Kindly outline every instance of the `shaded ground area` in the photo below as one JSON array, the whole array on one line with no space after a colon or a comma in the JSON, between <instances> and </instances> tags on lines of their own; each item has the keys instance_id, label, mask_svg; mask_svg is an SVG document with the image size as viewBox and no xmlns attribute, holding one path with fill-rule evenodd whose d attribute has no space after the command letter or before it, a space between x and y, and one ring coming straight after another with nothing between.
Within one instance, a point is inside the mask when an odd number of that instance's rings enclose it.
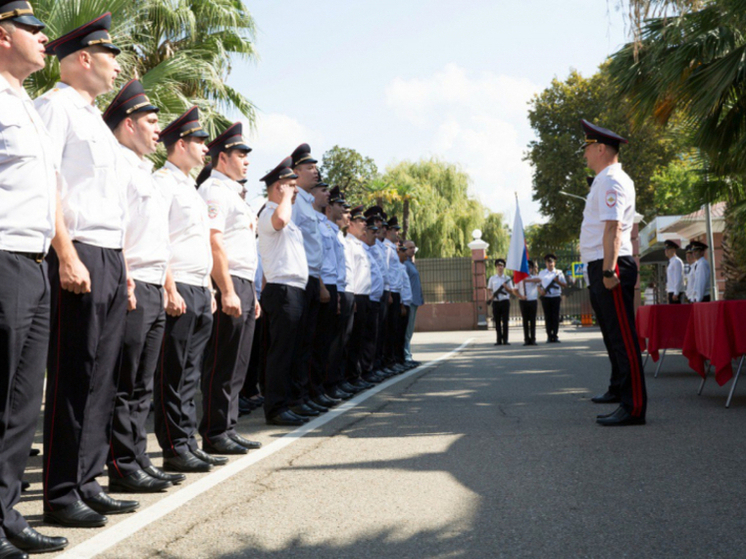
<instances>
[{"instance_id":1,"label":"shaded ground area","mask_svg":"<svg viewBox=\"0 0 746 559\"><path fill-rule=\"evenodd\" d=\"M561 333L562 345L493 347L494 332L418 334L417 358L429 361L474 336L474 342L456 357L399 382L340 417L221 484L104 553L106 557L322 558L326 557L740 557L746 554L745 525L740 511L746 492L740 469L745 464L746 386L735 396L730 410L723 408L728 389L709 381L702 396L696 396L699 380L681 356L669 354L658 379L652 379L653 363L648 363L649 414L647 427L603 428L594 423L595 414L614 408L590 404L589 397L606 389L608 366L598 330L568 329ZM268 443L286 432L266 426L253 414L240 422L243 433ZM25 506L33 519L40 513L40 460L33 458L30 480L35 482ZM99 531L43 529L48 533L66 533L76 544ZM144 507L164 496L144 497Z\"/></svg>"}]
</instances>

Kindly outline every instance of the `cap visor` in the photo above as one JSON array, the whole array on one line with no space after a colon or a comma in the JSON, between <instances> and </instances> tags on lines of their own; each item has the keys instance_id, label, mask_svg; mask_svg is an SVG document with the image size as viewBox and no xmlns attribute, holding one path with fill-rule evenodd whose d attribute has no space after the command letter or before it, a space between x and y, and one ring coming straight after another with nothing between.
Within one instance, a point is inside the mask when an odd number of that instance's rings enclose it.
<instances>
[{"instance_id":1,"label":"cap visor","mask_svg":"<svg viewBox=\"0 0 746 559\"><path fill-rule=\"evenodd\" d=\"M209 134L203 130L197 130L197 131L188 134L184 137L190 136L188 137L206 138L209 137Z\"/></svg>"},{"instance_id":2,"label":"cap visor","mask_svg":"<svg viewBox=\"0 0 746 559\"><path fill-rule=\"evenodd\" d=\"M239 150L244 151L248 153L252 151L252 148L245 144L240 144L233 146L229 149L234 150Z\"/></svg>"},{"instance_id":3,"label":"cap visor","mask_svg":"<svg viewBox=\"0 0 746 559\"><path fill-rule=\"evenodd\" d=\"M115 45L111 44L101 44L97 46L99 46L103 47L111 51L116 55L117 55L121 53L121 49Z\"/></svg>"},{"instance_id":4,"label":"cap visor","mask_svg":"<svg viewBox=\"0 0 746 559\"><path fill-rule=\"evenodd\" d=\"M24 15L13 18L12 20L18 23L36 28L37 29L43 29L47 26L33 15Z\"/></svg>"}]
</instances>

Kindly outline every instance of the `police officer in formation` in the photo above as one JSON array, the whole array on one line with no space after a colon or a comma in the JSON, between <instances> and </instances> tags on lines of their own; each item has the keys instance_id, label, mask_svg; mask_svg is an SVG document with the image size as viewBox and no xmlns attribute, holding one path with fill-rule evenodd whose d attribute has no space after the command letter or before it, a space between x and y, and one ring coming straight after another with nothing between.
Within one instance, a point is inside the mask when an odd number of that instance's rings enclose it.
<instances>
[{"instance_id":1,"label":"police officer in formation","mask_svg":"<svg viewBox=\"0 0 746 559\"><path fill-rule=\"evenodd\" d=\"M586 200L581 229L580 244L581 257L587 268L592 305L601 329L612 366L611 381L607 392L592 399L593 403L620 403L615 411L597 416L597 423L607 426L645 425L647 396L640 349L634 321L634 291L638 275L631 239L635 213L635 191L633 182L623 170L618 158L620 146L629 142L615 133L582 120L586 140L581 147L588 167L596 173Z\"/></svg>"},{"instance_id":2,"label":"police officer in formation","mask_svg":"<svg viewBox=\"0 0 746 559\"><path fill-rule=\"evenodd\" d=\"M41 404L45 366L48 372L44 421L43 500L44 522L79 528L104 526L109 515L133 512L139 501L114 499L96 482L106 466L109 490L118 493L161 492L183 481L187 473L206 472L228 461L226 455L245 454L261 445L238 435L239 394L246 383L263 386L265 418L268 424L298 426L364 389L416 365L405 353L410 312L421 289L413 291L407 266L409 248L400 245L398 220L379 207L350 209L343 192L322 182L308 144L303 144L263 178L269 200L258 218L243 198L249 152L238 122L208 142L195 106L161 129L158 112L138 80L129 80L101 114L94 101L112 89L120 70L116 57L120 51L110 38L111 14L101 16L49 43L29 1L0 1L0 179L5 193L0 226L0 485L0 559L63 549L68 540L40 535L13 509L20 497L22 477ZM44 53L60 59L60 83L33 103L23 88L23 80L45 66ZM163 452L163 470L148 457L146 423L152 397L156 438ZM264 312L268 345L253 351L255 322ZM168 161L154 173L148 158L161 142ZM261 371L247 381L252 353ZM202 410L195 405L198 386L202 394Z\"/></svg>"},{"instance_id":3,"label":"police officer in formation","mask_svg":"<svg viewBox=\"0 0 746 559\"><path fill-rule=\"evenodd\" d=\"M681 259L677 256L677 252L680 248L679 244L672 240L666 240L664 243L664 252L669 261L667 268L667 282L666 287L669 304L680 304L683 302L684 288L684 265Z\"/></svg>"},{"instance_id":4,"label":"police officer in formation","mask_svg":"<svg viewBox=\"0 0 746 559\"><path fill-rule=\"evenodd\" d=\"M692 241L690 245L694 262L691 278L692 282L691 297L691 302L709 302L711 298L710 271L710 265L705 255L705 251L709 248L705 243L698 241Z\"/></svg>"}]
</instances>

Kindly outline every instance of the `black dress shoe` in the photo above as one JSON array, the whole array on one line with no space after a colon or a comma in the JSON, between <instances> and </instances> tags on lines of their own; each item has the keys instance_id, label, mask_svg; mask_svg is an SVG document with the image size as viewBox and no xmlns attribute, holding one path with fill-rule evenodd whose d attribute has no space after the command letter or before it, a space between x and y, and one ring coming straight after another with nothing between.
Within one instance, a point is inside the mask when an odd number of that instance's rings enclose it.
<instances>
[{"instance_id":1,"label":"black dress shoe","mask_svg":"<svg viewBox=\"0 0 746 559\"><path fill-rule=\"evenodd\" d=\"M193 449L192 454L199 459L211 465L216 466L220 466L224 465L228 463L228 458L224 456L216 456L198 448L194 450Z\"/></svg>"},{"instance_id":2,"label":"black dress shoe","mask_svg":"<svg viewBox=\"0 0 746 559\"><path fill-rule=\"evenodd\" d=\"M604 426L620 426L641 425L645 425L645 417L633 417L623 406L619 406L614 412L607 417L597 419L597 423Z\"/></svg>"},{"instance_id":3,"label":"black dress shoe","mask_svg":"<svg viewBox=\"0 0 746 559\"><path fill-rule=\"evenodd\" d=\"M11 544L23 551L31 553L43 553L57 551L65 548L68 544L68 540L64 537L55 537L45 536L30 527L26 527L22 532L15 536L8 538Z\"/></svg>"},{"instance_id":4,"label":"black dress shoe","mask_svg":"<svg viewBox=\"0 0 746 559\"><path fill-rule=\"evenodd\" d=\"M41 452L40 449L36 448L31 448L29 452L29 456L32 457L34 457L40 455Z\"/></svg>"},{"instance_id":5,"label":"black dress shoe","mask_svg":"<svg viewBox=\"0 0 746 559\"><path fill-rule=\"evenodd\" d=\"M138 501L128 500L120 500L114 499L105 493L102 492L90 498L84 499L84 501L91 509L100 514L122 514L132 512L141 506Z\"/></svg>"},{"instance_id":6,"label":"black dress shoe","mask_svg":"<svg viewBox=\"0 0 746 559\"><path fill-rule=\"evenodd\" d=\"M21 486L21 491L23 492L27 491L30 487L30 482L23 480L22 479Z\"/></svg>"},{"instance_id":7,"label":"black dress shoe","mask_svg":"<svg viewBox=\"0 0 746 559\"><path fill-rule=\"evenodd\" d=\"M296 419L300 419L304 423L308 423L311 419L311 417L298 415L287 409L286 413L288 414L292 417Z\"/></svg>"},{"instance_id":8,"label":"black dress shoe","mask_svg":"<svg viewBox=\"0 0 746 559\"><path fill-rule=\"evenodd\" d=\"M302 426L305 422L299 417L286 411L278 414L270 418L265 419L268 425L291 426Z\"/></svg>"},{"instance_id":9,"label":"black dress shoe","mask_svg":"<svg viewBox=\"0 0 746 559\"><path fill-rule=\"evenodd\" d=\"M22 551L15 546L6 538L0 538L0 559L28 559L28 554Z\"/></svg>"},{"instance_id":10,"label":"black dress shoe","mask_svg":"<svg viewBox=\"0 0 746 559\"><path fill-rule=\"evenodd\" d=\"M202 449L209 454L228 455L240 455L248 453L248 448L238 444L226 436L226 438L216 439L211 442L203 440Z\"/></svg>"},{"instance_id":11,"label":"black dress shoe","mask_svg":"<svg viewBox=\"0 0 746 559\"><path fill-rule=\"evenodd\" d=\"M329 407L325 406L314 400L309 400L305 402L305 405L313 410L317 411L320 413L325 413L329 411Z\"/></svg>"},{"instance_id":12,"label":"black dress shoe","mask_svg":"<svg viewBox=\"0 0 746 559\"><path fill-rule=\"evenodd\" d=\"M252 441L247 439L241 436L236 433L231 433L227 436L234 442L250 450L262 448L262 442Z\"/></svg>"},{"instance_id":13,"label":"black dress shoe","mask_svg":"<svg viewBox=\"0 0 746 559\"><path fill-rule=\"evenodd\" d=\"M71 527L80 527L84 528L91 527L99 527L103 526L108 522L108 518L98 513L81 500L79 500L59 510L53 511L45 511L43 517L45 523L53 524Z\"/></svg>"},{"instance_id":14,"label":"black dress shoe","mask_svg":"<svg viewBox=\"0 0 746 559\"><path fill-rule=\"evenodd\" d=\"M621 403L621 398L619 396L607 391L607 392L601 395L594 396L591 400L594 403L606 404L607 403Z\"/></svg>"},{"instance_id":15,"label":"black dress shoe","mask_svg":"<svg viewBox=\"0 0 746 559\"><path fill-rule=\"evenodd\" d=\"M199 458L190 452L189 452L171 457L165 457L163 460L163 470L174 472L195 473L208 472L212 470L213 466L207 462Z\"/></svg>"},{"instance_id":16,"label":"black dress shoe","mask_svg":"<svg viewBox=\"0 0 746 559\"><path fill-rule=\"evenodd\" d=\"M337 405L341 402L341 399L332 398L327 394L321 393L317 397L313 399L314 403L329 408L333 407Z\"/></svg>"},{"instance_id":17,"label":"black dress shoe","mask_svg":"<svg viewBox=\"0 0 746 559\"><path fill-rule=\"evenodd\" d=\"M342 390L340 387L335 387L328 391L328 395L336 399L342 400L346 400L352 397L353 394Z\"/></svg>"},{"instance_id":18,"label":"black dress shoe","mask_svg":"<svg viewBox=\"0 0 746 559\"><path fill-rule=\"evenodd\" d=\"M343 381L345 382L340 383L337 388L343 391L351 394L355 394L361 390L350 383L347 381Z\"/></svg>"},{"instance_id":19,"label":"black dress shoe","mask_svg":"<svg viewBox=\"0 0 746 559\"><path fill-rule=\"evenodd\" d=\"M312 417L320 415L319 411L312 408L306 404L302 404L300 405L291 407L290 410L296 415L308 417Z\"/></svg>"},{"instance_id":20,"label":"black dress shoe","mask_svg":"<svg viewBox=\"0 0 746 559\"><path fill-rule=\"evenodd\" d=\"M143 470L139 470L122 478L109 477L109 491L123 493L151 493L162 492L173 486L171 482L155 478L151 476Z\"/></svg>"},{"instance_id":21,"label":"black dress shoe","mask_svg":"<svg viewBox=\"0 0 746 559\"><path fill-rule=\"evenodd\" d=\"M167 473L151 464L147 467L143 469L147 474L156 479L170 482L174 485L178 485L186 480L186 476L182 474L171 474Z\"/></svg>"},{"instance_id":22,"label":"black dress shoe","mask_svg":"<svg viewBox=\"0 0 746 559\"><path fill-rule=\"evenodd\" d=\"M502 342L497 342L492 345L498 346L503 344L502 343Z\"/></svg>"}]
</instances>

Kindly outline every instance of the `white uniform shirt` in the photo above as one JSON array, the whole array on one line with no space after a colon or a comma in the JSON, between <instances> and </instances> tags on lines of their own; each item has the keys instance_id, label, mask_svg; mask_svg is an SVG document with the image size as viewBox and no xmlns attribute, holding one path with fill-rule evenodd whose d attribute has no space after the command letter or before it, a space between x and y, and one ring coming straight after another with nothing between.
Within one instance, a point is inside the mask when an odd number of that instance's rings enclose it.
<instances>
[{"instance_id":1,"label":"white uniform shirt","mask_svg":"<svg viewBox=\"0 0 746 559\"><path fill-rule=\"evenodd\" d=\"M388 266L389 262L387 255L387 249L386 249L383 241L376 239L374 246L376 258L382 273L384 281L384 291L390 291L390 286L391 286Z\"/></svg>"},{"instance_id":2,"label":"white uniform shirt","mask_svg":"<svg viewBox=\"0 0 746 559\"><path fill-rule=\"evenodd\" d=\"M375 243L372 247L363 242L362 244L370 263L371 289L369 297L371 301L379 302L384 292L384 280L383 269L376 254Z\"/></svg>"},{"instance_id":3,"label":"white uniform shirt","mask_svg":"<svg viewBox=\"0 0 746 559\"><path fill-rule=\"evenodd\" d=\"M125 234L124 252L130 276L135 280L162 286L165 281L166 271L169 259L169 225L168 214L170 203L169 194L155 183L152 173L152 163L146 159L141 159L130 149L120 145L125 162L130 163L129 183L127 187L129 218Z\"/></svg>"},{"instance_id":4,"label":"white uniform shirt","mask_svg":"<svg viewBox=\"0 0 746 559\"><path fill-rule=\"evenodd\" d=\"M684 266L682 261L678 256L674 255L669 261L667 269L667 292L676 295L684 292Z\"/></svg>"},{"instance_id":5,"label":"white uniform shirt","mask_svg":"<svg viewBox=\"0 0 746 559\"><path fill-rule=\"evenodd\" d=\"M56 192L58 179L52 157L53 149L52 140L25 89L17 91L0 74L0 249L19 252L46 253L55 234Z\"/></svg>"},{"instance_id":6,"label":"white uniform shirt","mask_svg":"<svg viewBox=\"0 0 746 559\"><path fill-rule=\"evenodd\" d=\"M346 240L351 256L350 260L352 265L354 280L352 286L352 292L356 295L370 295L371 292L372 280L370 259L362 241L352 235L347 235Z\"/></svg>"},{"instance_id":7,"label":"white uniform shirt","mask_svg":"<svg viewBox=\"0 0 746 559\"><path fill-rule=\"evenodd\" d=\"M389 273L389 287L390 291L400 293L401 287L401 281L399 274L394 271L399 263L397 246L393 242L387 239L382 244L383 251L385 258L385 264Z\"/></svg>"},{"instance_id":8,"label":"white uniform shirt","mask_svg":"<svg viewBox=\"0 0 746 559\"><path fill-rule=\"evenodd\" d=\"M562 271L556 269L551 272L545 268L539 273L539 277L541 280L541 286L546 292L545 296L550 298L555 297L561 297L562 292L562 288L559 282L566 283L565 277Z\"/></svg>"},{"instance_id":9,"label":"white uniform shirt","mask_svg":"<svg viewBox=\"0 0 746 559\"><path fill-rule=\"evenodd\" d=\"M331 223L324 214L319 213L319 229L322 237L323 257L321 273L321 280L326 285L337 285L337 254L335 246L337 243L336 234L333 228L331 227Z\"/></svg>"},{"instance_id":10,"label":"white uniform shirt","mask_svg":"<svg viewBox=\"0 0 746 559\"><path fill-rule=\"evenodd\" d=\"M705 296L710 295L710 266L708 260L704 257L702 257L694 263L693 285L694 284L692 292L694 302L701 302Z\"/></svg>"},{"instance_id":11,"label":"white uniform shirt","mask_svg":"<svg viewBox=\"0 0 746 559\"><path fill-rule=\"evenodd\" d=\"M488 289L492 292L493 300L501 301L510 300L510 294L506 289L513 287L511 278L503 274L502 276L495 274L488 279ZM498 292L503 285L507 288Z\"/></svg>"},{"instance_id":12,"label":"white uniform shirt","mask_svg":"<svg viewBox=\"0 0 746 559\"><path fill-rule=\"evenodd\" d=\"M411 284L409 279L409 275L403 263L399 263L399 273L401 277L401 303L406 306L410 306L412 302L412 293Z\"/></svg>"},{"instance_id":13,"label":"white uniform shirt","mask_svg":"<svg viewBox=\"0 0 746 559\"><path fill-rule=\"evenodd\" d=\"M72 240L105 248L121 249L124 245L124 234L127 222L127 171L116 139L104 121L98 108L94 105L87 103L75 89L59 82L54 88L35 100L35 105L53 139L52 157L64 180L60 183L60 194L65 222Z\"/></svg>"},{"instance_id":14,"label":"white uniform shirt","mask_svg":"<svg viewBox=\"0 0 746 559\"><path fill-rule=\"evenodd\" d=\"M206 203L197 192L194 179L184 174L178 167L167 161L164 167L154 173L153 177L156 184L170 202L168 212L170 251L169 266L175 282L201 287L211 287L210 276L212 265L212 255Z\"/></svg>"},{"instance_id":15,"label":"white uniform shirt","mask_svg":"<svg viewBox=\"0 0 746 559\"><path fill-rule=\"evenodd\" d=\"M347 286L348 268L346 260L346 252L344 240L344 236L337 225L331 221L327 220L328 225L334 234L334 247L336 259L336 285L339 292L345 291Z\"/></svg>"},{"instance_id":16,"label":"white uniform shirt","mask_svg":"<svg viewBox=\"0 0 746 559\"><path fill-rule=\"evenodd\" d=\"M686 288L685 293L688 301L693 302L694 300L694 286L695 282L694 279L695 263L686 265L685 278Z\"/></svg>"},{"instance_id":17,"label":"white uniform shirt","mask_svg":"<svg viewBox=\"0 0 746 559\"><path fill-rule=\"evenodd\" d=\"M354 268L354 246L349 240L353 237L349 233L346 237L340 229L338 234L339 240L343 243L345 259L345 286L343 290L348 293L354 293L356 272Z\"/></svg>"},{"instance_id":18,"label":"white uniform shirt","mask_svg":"<svg viewBox=\"0 0 746 559\"><path fill-rule=\"evenodd\" d=\"M320 214L313 207L313 195L299 188L296 200L293 206L292 217L292 221L302 232L306 257L308 264L308 272L309 276L320 277L323 260L323 247L319 223Z\"/></svg>"},{"instance_id":19,"label":"white uniform shirt","mask_svg":"<svg viewBox=\"0 0 746 559\"><path fill-rule=\"evenodd\" d=\"M528 282L524 279L517 286L517 288L522 295L525 296L527 301L536 301L538 298L538 283L534 282ZM540 276L531 274L527 279L535 279Z\"/></svg>"},{"instance_id":20,"label":"white uniform shirt","mask_svg":"<svg viewBox=\"0 0 746 559\"><path fill-rule=\"evenodd\" d=\"M619 256L629 256L633 254L631 239L631 232L634 224L635 210L635 196L634 184L630 177L623 171L620 162L607 167L595 177L586 201L580 235L580 249L582 263L588 263L604 258L603 237L606 221L619 221L622 226Z\"/></svg>"},{"instance_id":21,"label":"white uniform shirt","mask_svg":"<svg viewBox=\"0 0 746 559\"><path fill-rule=\"evenodd\" d=\"M304 244L304 236L299 227L292 221L279 231L274 228L271 218L279 204L268 201L258 220L258 249L262 259L265 282L285 285L305 289L308 282L308 266Z\"/></svg>"},{"instance_id":22,"label":"white uniform shirt","mask_svg":"<svg viewBox=\"0 0 746 559\"><path fill-rule=\"evenodd\" d=\"M253 282L255 278L257 263L256 230L256 217L253 211L241 195L243 188L240 184L214 169L209 178L199 187L198 192L206 203L210 229L223 232L223 246L227 257L229 274Z\"/></svg>"}]
</instances>

